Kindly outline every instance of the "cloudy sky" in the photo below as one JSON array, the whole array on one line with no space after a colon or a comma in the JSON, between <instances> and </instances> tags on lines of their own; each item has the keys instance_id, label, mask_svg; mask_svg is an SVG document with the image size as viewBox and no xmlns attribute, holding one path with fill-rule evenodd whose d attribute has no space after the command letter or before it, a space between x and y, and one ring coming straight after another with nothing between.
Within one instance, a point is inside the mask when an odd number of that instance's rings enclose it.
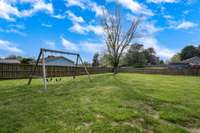
<instances>
[{"instance_id":1,"label":"cloudy sky","mask_svg":"<svg viewBox=\"0 0 200 133\"><path fill-rule=\"evenodd\" d=\"M23 55L24 56L36 57L41 47L46 48L79 52L85 60L89 61L95 52L102 50L104 46L103 33L100 23L100 19L102 15L102 10L112 10L116 3L121 6L124 27L127 28L129 23L136 17L140 16L141 23L138 31L139 37L134 41L143 44L147 47L154 47L158 55L163 59L168 59L185 46L189 44L193 44L195 45L200 44L200 1L196 0L0 0L0 56L4 57L11 54Z\"/></svg>"}]
</instances>

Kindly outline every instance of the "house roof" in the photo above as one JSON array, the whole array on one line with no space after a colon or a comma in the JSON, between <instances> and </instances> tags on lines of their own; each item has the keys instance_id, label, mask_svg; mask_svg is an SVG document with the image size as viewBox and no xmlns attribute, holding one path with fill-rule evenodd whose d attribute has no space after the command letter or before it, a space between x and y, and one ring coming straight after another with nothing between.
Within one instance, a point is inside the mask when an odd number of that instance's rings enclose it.
<instances>
[{"instance_id":1,"label":"house roof","mask_svg":"<svg viewBox=\"0 0 200 133\"><path fill-rule=\"evenodd\" d=\"M46 61L50 61L55 60L62 59L66 60L71 63L73 63L75 62L65 57L61 56L49 56L45 58Z\"/></svg>"},{"instance_id":2,"label":"house roof","mask_svg":"<svg viewBox=\"0 0 200 133\"><path fill-rule=\"evenodd\" d=\"M20 61L16 59L0 59L0 63L4 63L13 64L20 64Z\"/></svg>"},{"instance_id":3,"label":"house roof","mask_svg":"<svg viewBox=\"0 0 200 133\"><path fill-rule=\"evenodd\" d=\"M192 65L200 65L200 58L196 56L191 58L181 61L183 62L180 63L188 63Z\"/></svg>"}]
</instances>

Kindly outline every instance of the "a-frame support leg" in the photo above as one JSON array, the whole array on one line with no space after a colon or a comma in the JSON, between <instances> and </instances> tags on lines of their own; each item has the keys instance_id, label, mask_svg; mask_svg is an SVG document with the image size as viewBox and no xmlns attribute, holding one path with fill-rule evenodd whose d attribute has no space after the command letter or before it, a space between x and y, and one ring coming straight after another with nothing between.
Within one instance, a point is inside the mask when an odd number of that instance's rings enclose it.
<instances>
[{"instance_id":1,"label":"a-frame support leg","mask_svg":"<svg viewBox=\"0 0 200 133\"><path fill-rule=\"evenodd\" d=\"M36 64L34 68L29 77L28 85L30 85L34 74L38 65L40 59L42 54L42 50L40 50L40 52L38 56Z\"/></svg>"},{"instance_id":2,"label":"a-frame support leg","mask_svg":"<svg viewBox=\"0 0 200 133\"><path fill-rule=\"evenodd\" d=\"M42 51L42 63L43 75L44 89L47 90L47 86L46 73L45 59L45 53L46 52Z\"/></svg>"},{"instance_id":3,"label":"a-frame support leg","mask_svg":"<svg viewBox=\"0 0 200 133\"><path fill-rule=\"evenodd\" d=\"M77 75L78 65L79 56L77 54L76 60L75 69L73 77L74 80Z\"/></svg>"},{"instance_id":4,"label":"a-frame support leg","mask_svg":"<svg viewBox=\"0 0 200 133\"><path fill-rule=\"evenodd\" d=\"M81 57L79 56L81 55L78 55L79 59L80 59L81 63L84 67L86 73L87 73L89 81L91 81L90 75L85 64L84 63Z\"/></svg>"}]
</instances>

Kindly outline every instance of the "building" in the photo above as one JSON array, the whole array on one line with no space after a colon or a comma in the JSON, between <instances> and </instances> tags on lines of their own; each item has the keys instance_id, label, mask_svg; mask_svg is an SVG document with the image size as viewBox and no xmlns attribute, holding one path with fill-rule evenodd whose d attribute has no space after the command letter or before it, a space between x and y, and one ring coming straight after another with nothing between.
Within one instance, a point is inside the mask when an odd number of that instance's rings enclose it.
<instances>
[{"instance_id":1,"label":"building","mask_svg":"<svg viewBox=\"0 0 200 133\"><path fill-rule=\"evenodd\" d=\"M16 59L0 59L0 64L20 64L20 61Z\"/></svg>"},{"instance_id":2,"label":"building","mask_svg":"<svg viewBox=\"0 0 200 133\"><path fill-rule=\"evenodd\" d=\"M49 56L45 58L45 64L48 66L74 66L74 62L69 59L62 56Z\"/></svg>"},{"instance_id":3,"label":"building","mask_svg":"<svg viewBox=\"0 0 200 133\"><path fill-rule=\"evenodd\" d=\"M190 58L182 61L180 62L173 62L169 64L169 68L183 69L186 68L200 68L200 57L195 56L195 57Z\"/></svg>"}]
</instances>

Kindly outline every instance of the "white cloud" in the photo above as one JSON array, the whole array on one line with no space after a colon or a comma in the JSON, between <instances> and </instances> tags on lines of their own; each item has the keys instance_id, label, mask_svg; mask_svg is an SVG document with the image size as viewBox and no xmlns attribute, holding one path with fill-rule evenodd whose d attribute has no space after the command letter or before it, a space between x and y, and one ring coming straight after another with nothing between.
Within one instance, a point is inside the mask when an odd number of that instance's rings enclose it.
<instances>
[{"instance_id":1,"label":"white cloud","mask_svg":"<svg viewBox=\"0 0 200 133\"><path fill-rule=\"evenodd\" d=\"M81 16L77 16L73 13L70 11L68 11L66 12L69 17L70 20L74 23L84 23L85 22L83 18Z\"/></svg>"},{"instance_id":2,"label":"white cloud","mask_svg":"<svg viewBox=\"0 0 200 133\"><path fill-rule=\"evenodd\" d=\"M139 28L140 32L142 33L141 38L138 38L137 41L142 44L143 44L145 48L149 48L150 47L154 48L158 56L162 58L163 59L168 59L172 57L176 52L176 50L170 49L166 47L162 46L162 43L161 45L155 36L155 33L157 33L163 30L164 30L164 28L160 28L156 27L154 22L150 22L146 21L142 23Z\"/></svg>"},{"instance_id":3,"label":"white cloud","mask_svg":"<svg viewBox=\"0 0 200 133\"><path fill-rule=\"evenodd\" d=\"M176 26L175 29L189 29L197 26L197 24L189 21L183 21L183 22Z\"/></svg>"},{"instance_id":4,"label":"white cloud","mask_svg":"<svg viewBox=\"0 0 200 133\"><path fill-rule=\"evenodd\" d=\"M55 49L55 42L47 40L48 41L44 41L44 42L46 46L47 47L53 49Z\"/></svg>"},{"instance_id":5,"label":"white cloud","mask_svg":"<svg viewBox=\"0 0 200 133\"><path fill-rule=\"evenodd\" d=\"M22 30L26 29L26 28L24 24L13 24L9 25L9 27L18 29Z\"/></svg>"},{"instance_id":6,"label":"white cloud","mask_svg":"<svg viewBox=\"0 0 200 133\"><path fill-rule=\"evenodd\" d=\"M146 21L142 22L139 26L140 33L141 33L146 36L150 35L154 35L153 34L161 31L165 29L164 28L156 27L155 24L156 23Z\"/></svg>"},{"instance_id":7,"label":"white cloud","mask_svg":"<svg viewBox=\"0 0 200 133\"><path fill-rule=\"evenodd\" d=\"M62 44L66 50L71 51L78 51L78 49L77 45L71 42L63 37L61 37L61 40Z\"/></svg>"},{"instance_id":8,"label":"white cloud","mask_svg":"<svg viewBox=\"0 0 200 133\"><path fill-rule=\"evenodd\" d=\"M81 8L82 9L87 9L95 13L97 17L98 16L102 16L103 14L103 9L106 13L107 12L104 6L98 5L94 2L90 0L67 0L67 4L66 2L67 7L73 6L77 6Z\"/></svg>"},{"instance_id":9,"label":"white cloud","mask_svg":"<svg viewBox=\"0 0 200 133\"><path fill-rule=\"evenodd\" d=\"M198 26L199 25L195 23L190 21L184 21L186 20L182 21L169 20L167 21L169 26L168 27L167 29L171 29L180 30L181 29L186 30L191 29Z\"/></svg>"},{"instance_id":10,"label":"white cloud","mask_svg":"<svg viewBox=\"0 0 200 133\"><path fill-rule=\"evenodd\" d=\"M10 4L3 1L0 1L0 18L2 18L10 21L14 21L14 18L11 16L15 16L19 17L20 15L20 14L19 10L15 7L14 7Z\"/></svg>"},{"instance_id":11,"label":"white cloud","mask_svg":"<svg viewBox=\"0 0 200 133\"><path fill-rule=\"evenodd\" d=\"M106 10L104 6L100 6L93 2L89 2L89 7L91 10L92 11L96 13L96 16L103 16L103 11L107 12L106 11Z\"/></svg>"},{"instance_id":12,"label":"white cloud","mask_svg":"<svg viewBox=\"0 0 200 133\"><path fill-rule=\"evenodd\" d=\"M74 23L72 27L70 27L70 31L81 34L86 34L90 32L91 32L97 35L103 35L104 32L102 26L96 25L86 25L82 24L82 25L78 23Z\"/></svg>"},{"instance_id":13,"label":"white cloud","mask_svg":"<svg viewBox=\"0 0 200 133\"><path fill-rule=\"evenodd\" d=\"M180 0L147 0L148 2L157 3L155 4L160 3L176 3Z\"/></svg>"},{"instance_id":14,"label":"white cloud","mask_svg":"<svg viewBox=\"0 0 200 133\"><path fill-rule=\"evenodd\" d=\"M170 15L164 15L163 17L166 19L173 19L174 17Z\"/></svg>"},{"instance_id":15,"label":"white cloud","mask_svg":"<svg viewBox=\"0 0 200 133\"><path fill-rule=\"evenodd\" d=\"M6 29L0 28L0 32L8 33L12 33L17 34L22 36L26 36L27 34L18 30L19 29L10 28L12 29Z\"/></svg>"},{"instance_id":16,"label":"white cloud","mask_svg":"<svg viewBox=\"0 0 200 133\"><path fill-rule=\"evenodd\" d=\"M67 0L66 6L68 7L73 6L77 6L83 9L85 9L85 4L83 0Z\"/></svg>"},{"instance_id":17,"label":"white cloud","mask_svg":"<svg viewBox=\"0 0 200 133\"><path fill-rule=\"evenodd\" d=\"M85 34L89 32L92 32L98 35L102 35L103 33L103 28L100 26L99 25L85 24L85 20L81 17L79 15L79 17L74 14L70 11L67 11L67 13L69 17L70 21L71 20L73 24L73 26L69 28L70 30L70 31L81 34Z\"/></svg>"},{"instance_id":18,"label":"white cloud","mask_svg":"<svg viewBox=\"0 0 200 133\"><path fill-rule=\"evenodd\" d=\"M140 43L144 44L144 47L147 48L151 47L154 48L158 56L164 59L170 59L173 55L177 53L177 51L175 50L170 49L160 45L157 39L153 36L147 36L149 37L144 37L140 39L139 40Z\"/></svg>"},{"instance_id":19,"label":"white cloud","mask_svg":"<svg viewBox=\"0 0 200 133\"><path fill-rule=\"evenodd\" d=\"M22 11L22 16L30 16L37 12L42 11L46 11L48 13L53 14L53 7L52 3L46 3L42 0L39 1L35 2L34 2L31 9L30 10L26 10Z\"/></svg>"},{"instance_id":20,"label":"white cloud","mask_svg":"<svg viewBox=\"0 0 200 133\"><path fill-rule=\"evenodd\" d=\"M89 25L87 26L86 27L87 31L93 32L97 35L103 35L104 32L102 26L96 25Z\"/></svg>"},{"instance_id":21,"label":"white cloud","mask_svg":"<svg viewBox=\"0 0 200 133\"><path fill-rule=\"evenodd\" d=\"M81 34L86 34L87 30L85 27L78 23L74 23L72 27L68 28L70 29L70 31Z\"/></svg>"},{"instance_id":22,"label":"white cloud","mask_svg":"<svg viewBox=\"0 0 200 133\"><path fill-rule=\"evenodd\" d=\"M138 38L134 41L143 44L145 48L153 47L155 50L158 56L162 58L163 59L168 59L172 57L177 51L166 47L161 44L160 43L155 36L155 34L159 32L164 30L166 28L162 27L158 27L155 21L151 21L146 18L143 18L143 22L142 20L138 28L139 38ZM137 19L131 14L127 14L128 18L132 18L128 20L132 21L133 19Z\"/></svg>"},{"instance_id":23,"label":"white cloud","mask_svg":"<svg viewBox=\"0 0 200 133\"><path fill-rule=\"evenodd\" d=\"M11 0L5 1L7 0L1 0L0 3L0 18L7 19L5 20L11 21L15 21L15 18L18 17L18 18L21 17L25 17L30 16L37 12L42 11L44 11L51 14L53 13L53 7L52 3L47 3L42 0L36 0L38 1L34 0L35 1L28 0L30 1L26 0L17 1L15 0ZM30 4L30 6L31 8L23 10L20 11L16 6L13 6L18 2L22 4L25 2L31 3Z\"/></svg>"},{"instance_id":24,"label":"white cloud","mask_svg":"<svg viewBox=\"0 0 200 133\"><path fill-rule=\"evenodd\" d=\"M105 47L103 43L104 42L100 43L89 41L80 41L80 42L75 44L75 43L70 41L63 37L61 37L61 40L62 44L66 50L75 52L80 51L80 50L88 53L93 54L97 52L101 52L104 48Z\"/></svg>"},{"instance_id":25,"label":"white cloud","mask_svg":"<svg viewBox=\"0 0 200 133\"><path fill-rule=\"evenodd\" d=\"M53 26L50 24L42 23L41 25L44 27L51 28Z\"/></svg>"},{"instance_id":26,"label":"white cloud","mask_svg":"<svg viewBox=\"0 0 200 133\"><path fill-rule=\"evenodd\" d=\"M86 42L80 42L81 47L83 51L85 51L89 53L92 53L93 54L97 52L101 52L104 48L104 47L103 43L99 43L84 41Z\"/></svg>"},{"instance_id":27,"label":"white cloud","mask_svg":"<svg viewBox=\"0 0 200 133\"><path fill-rule=\"evenodd\" d=\"M10 41L0 40L0 50L2 50L10 52L18 53L22 53L24 52L20 49L14 46L13 43L9 42Z\"/></svg>"},{"instance_id":28,"label":"white cloud","mask_svg":"<svg viewBox=\"0 0 200 133\"><path fill-rule=\"evenodd\" d=\"M92 32L96 34L97 35L101 35L103 34L103 30L102 26L89 24L90 25L86 24L85 25L85 20L81 17L80 16L76 16L75 14L70 11L67 11L67 13L69 17L69 18L72 22L73 23L72 27L68 28L70 29L70 31L81 34L85 34L89 32Z\"/></svg>"},{"instance_id":29,"label":"white cloud","mask_svg":"<svg viewBox=\"0 0 200 133\"><path fill-rule=\"evenodd\" d=\"M107 2L116 2L120 4L124 7L132 11L133 13L146 15L148 16L152 16L154 15L152 11L149 9L148 9L143 5L134 0L107 0Z\"/></svg>"},{"instance_id":30,"label":"white cloud","mask_svg":"<svg viewBox=\"0 0 200 133\"><path fill-rule=\"evenodd\" d=\"M59 19L65 19L66 17L66 15L56 14L57 15L52 15L52 17Z\"/></svg>"}]
</instances>

